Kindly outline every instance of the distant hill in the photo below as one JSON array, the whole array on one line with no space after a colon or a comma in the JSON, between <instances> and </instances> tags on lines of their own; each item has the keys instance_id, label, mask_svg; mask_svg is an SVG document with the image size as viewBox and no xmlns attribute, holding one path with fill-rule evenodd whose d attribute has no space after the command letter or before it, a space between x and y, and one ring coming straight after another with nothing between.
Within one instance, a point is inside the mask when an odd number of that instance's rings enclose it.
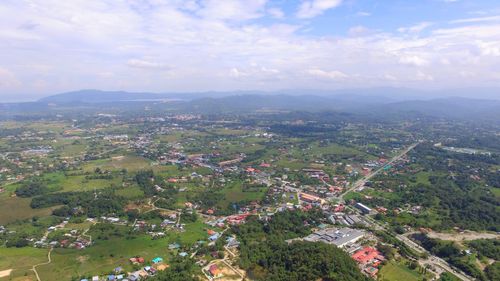
<instances>
[{"instance_id":1,"label":"distant hill","mask_svg":"<svg viewBox=\"0 0 500 281\"><path fill-rule=\"evenodd\" d=\"M206 98L196 99L179 105L182 110L203 113L209 113L226 112L231 113L265 111L308 111L312 112L325 111L331 111L353 113L380 118L405 117L417 117L421 116L452 119L494 121L500 120L500 100L487 100L453 97L428 100L417 100L395 101L389 98L383 97L356 95L348 96L335 96L331 97L319 96L261 95L241 95L218 98Z\"/></svg>"},{"instance_id":2,"label":"distant hill","mask_svg":"<svg viewBox=\"0 0 500 281\"><path fill-rule=\"evenodd\" d=\"M456 97L449 98L445 98L421 101L423 100L406 101L391 103L375 107L371 109L367 109L367 112L376 112L389 115L396 114L408 114L415 113L430 117L470 120L479 120L497 122L500 120L500 100L494 100L472 99Z\"/></svg>"},{"instance_id":3,"label":"distant hill","mask_svg":"<svg viewBox=\"0 0 500 281\"><path fill-rule=\"evenodd\" d=\"M40 99L39 103L44 105L53 104L64 106L88 105L94 107L108 107L111 102L115 108L135 108L129 101L140 101L144 102L171 99L178 99L178 103L172 104L156 103L153 108L161 111L167 107L178 111L202 113L238 113L284 111L307 111L311 112L330 111L352 113L379 118L407 117L412 118L422 116L440 118L480 120L500 120L500 100L496 99L487 100L458 97L448 97L432 98L429 94L416 90L392 88L371 88L369 89L350 89L330 91L312 90L302 90L267 92L257 91L215 92L183 93L134 93L119 91L84 90L59 94ZM482 93L495 94L495 89L486 89ZM4 107L4 111L16 106L12 104ZM137 103L137 108L143 108L144 104ZM448 90L447 95L458 91Z\"/></svg>"},{"instance_id":4,"label":"distant hill","mask_svg":"<svg viewBox=\"0 0 500 281\"><path fill-rule=\"evenodd\" d=\"M162 94L148 93L134 93L122 91L111 91L89 90L82 90L78 91L63 93L50 96L40 99L39 102L46 103L66 104L69 103L101 103L121 101L148 100L156 100L165 99L168 97Z\"/></svg>"}]
</instances>

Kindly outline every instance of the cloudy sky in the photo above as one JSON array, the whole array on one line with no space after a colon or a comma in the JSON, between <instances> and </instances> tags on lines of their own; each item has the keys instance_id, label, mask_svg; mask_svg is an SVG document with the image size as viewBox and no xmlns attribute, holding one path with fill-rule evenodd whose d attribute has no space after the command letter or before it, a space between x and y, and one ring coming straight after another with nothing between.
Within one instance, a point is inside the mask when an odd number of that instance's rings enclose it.
<instances>
[{"instance_id":1,"label":"cloudy sky","mask_svg":"<svg viewBox=\"0 0 500 281\"><path fill-rule=\"evenodd\" d=\"M1 0L0 5L0 99L34 97L66 91L91 88L109 90L169 92L173 91L315 89L391 86L428 89L466 87L500 87L500 1L494 0L208 0Z\"/></svg>"}]
</instances>

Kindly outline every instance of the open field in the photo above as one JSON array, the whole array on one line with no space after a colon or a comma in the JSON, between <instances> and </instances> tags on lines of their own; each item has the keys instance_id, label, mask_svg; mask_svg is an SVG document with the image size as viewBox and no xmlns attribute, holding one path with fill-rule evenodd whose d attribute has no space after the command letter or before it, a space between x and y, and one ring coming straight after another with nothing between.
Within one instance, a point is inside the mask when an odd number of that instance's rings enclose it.
<instances>
[{"instance_id":1,"label":"open field","mask_svg":"<svg viewBox=\"0 0 500 281\"><path fill-rule=\"evenodd\" d=\"M396 262L390 262L383 267L380 271L378 275L379 276L378 280L385 281L398 281L402 280L409 281L418 281L424 279L416 272L411 270L405 266Z\"/></svg>"},{"instance_id":2,"label":"open field","mask_svg":"<svg viewBox=\"0 0 500 281\"><path fill-rule=\"evenodd\" d=\"M111 158L112 159L107 159L91 161L83 166L83 170L86 171L93 172L96 168L100 168L102 170L116 171L117 170L125 169L129 171L135 171L145 169L151 169L150 161L142 157L131 155L118 155Z\"/></svg>"},{"instance_id":3,"label":"open field","mask_svg":"<svg viewBox=\"0 0 500 281\"><path fill-rule=\"evenodd\" d=\"M0 281L13 280L19 281L22 280L26 281L29 280L36 280L34 274L31 270L31 267L36 264L46 261L47 255L47 249L40 249L28 247L24 248L8 248L0 247L0 272L8 270L12 270L9 277L0 277Z\"/></svg>"},{"instance_id":4,"label":"open field","mask_svg":"<svg viewBox=\"0 0 500 281\"><path fill-rule=\"evenodd\" d=\"M466 231L459 233L447 233L429 232L427 235L428 237L433 238L444 240L460 242L461 241L465 241L483 239L500 239L500 235L496 233L478 232L477 232L466 230Z\"/></svg>"},{"instance_id":5,"label":"open field","mask_svg":"<svg viewBox=\"0 0 500 281\"><path fill-rule=\"evenodd\" d=\"M8 197L0 198L0 225L8 224L17 220L22 220L38 216L40 217L50 215L53 209L58 208L56 207L37 209L32 209L30 206L31 198Z\"/></svg>"}]
</instances>

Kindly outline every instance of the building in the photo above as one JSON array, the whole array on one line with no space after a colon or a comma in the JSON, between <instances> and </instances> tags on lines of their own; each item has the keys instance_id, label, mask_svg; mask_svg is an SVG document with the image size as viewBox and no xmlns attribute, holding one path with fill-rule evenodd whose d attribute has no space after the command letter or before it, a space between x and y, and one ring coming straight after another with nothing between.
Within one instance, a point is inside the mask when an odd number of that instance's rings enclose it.
<instances>
[{"instance_id":1,"label":"building","mask_svg":"<svg viewBox=\"0 0 500 281\"><path fill-rule=\"evenodd\" d=\"M385 259L381 253L376 249L371 247L366 247L356 252L352 255L352 258L361 264L375 263L381 261Z\"/></svg>"},{"instance_id":2,"label":"building","mask_svg":"<svg viewBox=\"0 0 500 281\"><path fill-rule=\"evenodd\" d=\"M356 242L365 236L365 232L360 230L348 228L339 228L341 229L333 228L329 228L320 230L304 238L304 240L314 242L322 242L335 245L341 248L351 243L355 243Z\"/></svg>"},{"instance_id":3,"label":"building","mask_svg":"<svg viewBox=\"0 0 500 281\"><path fill-rule=\"evenodd\" d=\"M209 270L210 275L214 278L220 277L221 275L221 271L216 264L214 264L210 266L208 272Z\"/></svg>"},{"instance_id":4,"label":"building","mask_svg":"<svg viewBox=\"0 0 500 281\"><path fill-rule=\"evenodd\" d=\"M301 200L308 203L313 203L324 204L325 202L325 200L317 196L316 196L309 194L300 192L299 195L300 200Z\"/></svg>"},{"instance_id":5,"label":"building","mask_svg":"<svg viewBox=\"0 0 500 281\"><path fill-rule=\"evenodd\" d=\"M356 202L355 207L358 209L364 214L367 214L371 213L372 209L368 207L361 203L357 203Z\"/></svg>"}]
</instances>

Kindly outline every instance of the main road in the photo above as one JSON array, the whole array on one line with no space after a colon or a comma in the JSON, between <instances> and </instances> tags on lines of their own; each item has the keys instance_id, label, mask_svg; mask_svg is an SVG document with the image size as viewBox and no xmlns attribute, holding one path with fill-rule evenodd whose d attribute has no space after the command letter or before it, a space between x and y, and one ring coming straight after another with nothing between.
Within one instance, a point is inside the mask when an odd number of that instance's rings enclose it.
<instances>
[{"instance_id":1,"label":"main road","mask_svg":"<svg viewBox=\"0 0 500 281\"><path fill-rule=\"evenodd\" d=\"M413 250L420 254L426 254L428 258L419 260L420 264L433 266L449 272L453 274L462 281L470 281L475 280L463 272L454 268L444 260L431 254L425 249L407 237L393 233L390 229L383 225L379 222L368 216L365 216L365 220L373 227L378 230L384 230L394 234L397 239ZM361 187L368 181L382 171L388 166L399 160L403 157L410 151L416 147L421 142L418 142L411 145L396 155L388 162L386 164L367 175L357 181L338 196L338 197L342 203L344 197L348 193ZM352 210L359 213L359 210L354 208L349 208Z\"/></svg>"},{"instance_id":2,"label":"main road","mask_svg":"<svg viewBox=\"0 0 500 281\"><path fill-rule=\"evenodd\" d=\"M399 160L404 156L410 151L416 147L420 142L418 142L411 145L405 149L389 160L386 164L365 176L357 181L343 192L337 197L342 201L343 201L343 197L348 193L356 189L361 187L368 181L382 171L389 165L390 165Z\"/></svg>"}]
</instances>

